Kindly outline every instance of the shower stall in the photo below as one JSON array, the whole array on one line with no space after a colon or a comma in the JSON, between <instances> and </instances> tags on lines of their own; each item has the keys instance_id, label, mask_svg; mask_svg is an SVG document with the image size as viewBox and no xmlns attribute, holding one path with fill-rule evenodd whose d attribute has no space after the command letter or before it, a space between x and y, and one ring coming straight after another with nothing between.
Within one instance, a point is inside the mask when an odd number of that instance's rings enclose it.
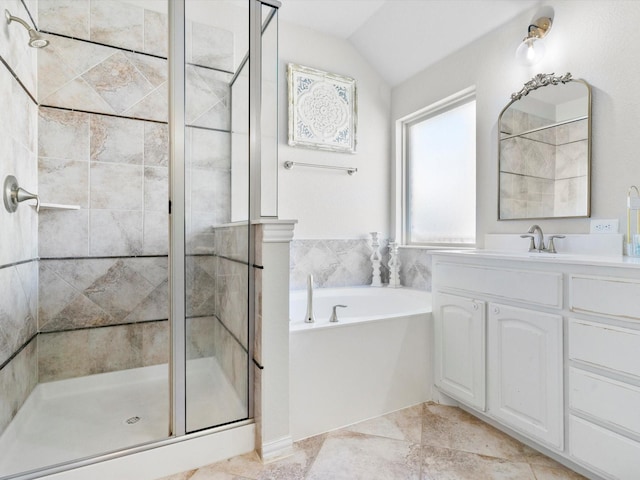
<instances>
[{"instance_id":1,"label":"shower stall","mask_svg":"<svg viewBox=\"0 0 640 480\"><path fill-rule=\"evenodd\" d=\"M37 194L40 202L24 199L13 212L2 207L0 219L0 479L32 479L203 435L251 425L254 417L255 254L255 220L277 217L277 0L0 0L0 7L13 17L0 30L0 97L4 106L0 111L0 181L11 174L24 189ZM43 39L33 46L29 39L36 34Z\"/></svg>"}]
</instances>

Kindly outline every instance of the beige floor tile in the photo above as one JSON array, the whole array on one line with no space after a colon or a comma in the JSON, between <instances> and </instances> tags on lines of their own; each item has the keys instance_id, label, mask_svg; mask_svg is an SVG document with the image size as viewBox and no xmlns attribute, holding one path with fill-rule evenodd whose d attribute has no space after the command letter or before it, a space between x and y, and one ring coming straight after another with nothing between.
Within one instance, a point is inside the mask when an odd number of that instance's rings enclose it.
<instances>
[{"instance_id":1,"label":"beige floor tile","mask_svg":"<svg viewBox=\"0 0 640 480\"><path fill-rule=\"evenodd\" d=\"M395 479L410 480L419 478L421 450L419 445L397 440L344 431L338 431L328 435L305 479L310 480L388 480Z\"/></svg>"},{"instance_id":2,"label":"beige floor tile","mask_svg":"<svg viewBox=\"0 0 640 480\"><path fill-rule=\"evenodd\" d=\"M443 447L519 462L540 464L549 466L553 468L559 466L556 462L460 409L456 407L452 407L434 404L427 404L424 418L422 444Z\"/></svg>"},{"instance_id":3,"label":"beige floor tile","mask_svg":"<svg viewBox=\"0 0 640 480\"><path fill-rule=\"evenodd\" d=\"M554 468L544 465L530 465L534 473L536 480L586 480L585 477L565 467L558 464L558 468Z\"/></svg>"},{"instance_id":4,"label":"beige floor tile","mask_svg":"<svg viewBox=\"0 0 640 480\"><path fill-rule=\"evenodd\" d=\"M316 458L324 443L326 435L319 435L295 443L293 455L265 465L263 470L259 477L259 480L291 480L304 479L309 469Z\"/></svg>"},{"instance_id":5,"label":"beige floor tile","mask_svg":"<svg viewBox=\"0 0 640 480\"><path fill-rule=\"evenodd\" d=\"M195 472L195 470L191 470L189 471L183 472L176 474L160 478L160 479L157 480L190 480Z\"/></svg>"},{"instance_id":6,"label":"beige floor tile","mask_svg":"<svg viewBox=\"0 0 640 480\"><path fill-rule=\"evenodd\" d=\"M529 465L525 463L513 462L493 457L484 456L467 452L429 446L423 446L423 457L422 480L536 480Z\"/></svg>"},{"instance_id":7,"label":"beige floor tile","mask_svg":"<svg viewBox=\"0 0 640 480\"><path fill-rule=\"evenodd\" d=\"M263 465L256 452L252 452L238 456L203 467L197 470L193 477L188 480L207 480L211 478L215 478L214 475L223 474L229 476L225 478L246 478L256 480L262 471ZM224 479L225 477L219 477Z\"/></svg>"},{"instance_id":8,"label":"beige floor tile","mask_svg":"<svg viewBox=\"0 0 640 480\"><path fill-rule=\"evenodd\" d=\"M159 480L408 480L416 479L435 480L585 480L581 476L458 408L427 403L362 422L337 431L296 442L291 455L264 465L255 452L239 456L198 469L167 477Z\"/></svg>"},{"instance_id":9,"label":"beige floor tile","mask_svg":"<svg viewBox=\"0 0 640 480\"><path fill-rule=\"evenodd\" d=\"M426 406L424 403L379 417L358 423L345 428L344 430L366 434L401 440L413 443L421 443L422 429L422 420Z\"/></svg>"},{"instance_id":10,"label":"beige floor tile","mask_svg":"<svg viewBox=\"0 0 640 480\"><path fill-rule=\"evenodd\" d=\"M322 445L325 435L320 435L295 443L292 454L286 457L273 462L264 464L254 452L236 457L200 468L189 480L234 480L239 479L262 480L290 480L303 479L306 472L313 461Z\"/></svg>"},{"instance_id":11,"label":"beige floor tile","mask_svg":"<svg viewBox=\"0 0 640 480\"><path fill-rule=\"evenodd\" d=\"M246 478L248 477L243 477L223 472L217 471L213 471L207 467L197 470L194 475L187 480L250 480Z\"/></svg>"}]
</instances>

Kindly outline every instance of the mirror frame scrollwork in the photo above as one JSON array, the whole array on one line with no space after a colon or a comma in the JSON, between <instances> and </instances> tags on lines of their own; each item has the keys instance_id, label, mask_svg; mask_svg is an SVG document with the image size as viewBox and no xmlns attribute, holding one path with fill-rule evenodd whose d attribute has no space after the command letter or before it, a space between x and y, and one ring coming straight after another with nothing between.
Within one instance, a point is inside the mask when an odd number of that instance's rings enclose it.
<instances>
[{"instance_id":1,"label":"mirror frame scrollwork","mask_svg":"<svg viewBox=\"0 0 640 480\"><path fill-rule=\"evenodd\" d=\"M554 219L563 218L585 218L591 216L591 135L592 121L591 88L587 82L581 79L574 79L570 73L558 76L553 73L539 73L525 83L521 89L510 96L511 100L502 110L498 118L498 183L497 206L497 216L498 220ZM504 113L514 104L536 90L546 86L566 84L571 82L581 83L586 87L587 115L579 120L587 119L587 125L586 182L586 210L584 215L559 215L555 216L529 215L502 218L501 201L502 188L501 181L503 154L501 141L520 135L515 134L503 139L502 122ZM534 129L530 132L556 126L552 124L538 129ZM571 123L567 121L557 124ZM530 133L522 131L522 135Z\"/></svg>"}]
</instances>

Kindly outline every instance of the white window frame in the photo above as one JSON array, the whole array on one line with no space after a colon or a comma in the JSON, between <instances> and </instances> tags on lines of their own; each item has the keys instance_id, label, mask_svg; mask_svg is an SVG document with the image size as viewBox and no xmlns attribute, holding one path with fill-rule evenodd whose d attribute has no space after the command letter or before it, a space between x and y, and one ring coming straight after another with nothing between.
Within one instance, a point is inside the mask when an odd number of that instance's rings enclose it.
<instances>
[{"instance_id":1,"label":"white window frame","mask_svg":"<svg viewBox=\"0 0 640 480\"><path fill-rule=\"evenodd\" d=\"M396 239L400 239L402 245L426 248L474 248L477 243L477 213L476 216L476 243L422 243L414 242L409 244L409 228L408 221L409 217L408 194L409 196L407 177L408 173L407 154L408 127L415 122L434 116L476 99L476 87L472 86L447 97L419 110L397 120L396 125L396 157L395 180L395 207L394 211L395 225L394 231Z\"/></svg>"}]
</instances>

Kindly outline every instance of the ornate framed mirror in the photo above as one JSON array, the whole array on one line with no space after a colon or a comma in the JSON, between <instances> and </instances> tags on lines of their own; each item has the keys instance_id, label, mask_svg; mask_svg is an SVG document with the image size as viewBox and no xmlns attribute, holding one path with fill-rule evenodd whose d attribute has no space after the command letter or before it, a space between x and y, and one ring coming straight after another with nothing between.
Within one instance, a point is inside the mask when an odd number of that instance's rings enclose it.
<instances>
[{"instance_id":1,"label":"ornate framed mirror","mask_svg":"<svg viewBox=\"0 0 640 480\"><path fill-rule=\"evenodd\" d=\"M524 85L522 89L511 96L511 100L501 112L498 120L499 134L499 179L498 220L580 217L590 217L591 111L591 88L584 80L572 78L570 72L560 77L552 73L537 75Z\"/></svg>"}]
</instances>

